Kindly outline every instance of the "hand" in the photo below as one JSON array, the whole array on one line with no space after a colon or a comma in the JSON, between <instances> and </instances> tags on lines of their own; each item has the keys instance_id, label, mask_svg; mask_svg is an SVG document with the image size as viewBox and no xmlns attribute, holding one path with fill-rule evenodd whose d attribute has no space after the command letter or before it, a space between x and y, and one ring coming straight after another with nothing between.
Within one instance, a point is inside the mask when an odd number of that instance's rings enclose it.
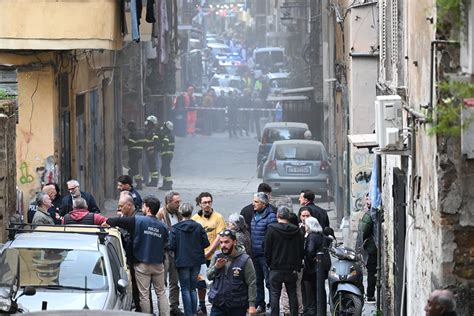
<instances>
[{"instance_id":1,"label":"hand","mask_svg":"<svg viewBox=\"0 0 474 316\"><path fill-rule=\"evenodd\" d=\"M256 314L256 310L255 306L249 306L248 311L249 316L255 316Z\"/></svg>"},{"instance_id":2,"label":"hand","mask_svg":"<svg viewBox=\"0 0 474 316\"><path fill-rule=\"evenodd\" d=\"M227 261L227 259L223 258L217 258L216 262L215 263L215 268L218 269L222 268L226 263Z\"/></svg>"},{"instance_id":3,"label":"hand","mask_svg":"<svg viewBox=\"0 0 474 316\"><path fill-rule=\"evenodd\" d=\"M104 222L100 225L103 227L107 227L105 228L110 227L109 223L108 225L107 222Z\"/></svg>"}]
</instances>

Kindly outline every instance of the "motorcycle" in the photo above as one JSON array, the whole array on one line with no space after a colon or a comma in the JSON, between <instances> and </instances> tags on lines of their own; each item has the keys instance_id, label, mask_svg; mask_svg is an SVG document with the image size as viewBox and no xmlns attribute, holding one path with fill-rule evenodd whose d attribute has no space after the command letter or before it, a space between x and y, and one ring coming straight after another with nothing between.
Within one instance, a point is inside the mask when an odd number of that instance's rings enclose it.
<instances>
[{"instance_id":1,"label":"motorcycle","mask_svg":"<svg viewBox=\"0 0 474 316\"><path fill-rule=\"evenodd\" d=\"M0 314L9 314L26 313L29 311L25 309L17 302L20 297L24 296L31 296L36 294L36 288L27 286L23 288L21 294L17 296L17 294L20 289L20 264L19 255L16 249L4 249L0 255Z\"/></svg>"},{"instance_id":2,"label":"motorcycle","mask_svg":"<svg viewBox=\"0 0 474 316\"><path fill-rule=\"evenodd\" d=\"M362 314L362 310L364 299L363 272L363 263L359 255L352 249L342 246L342 243L337 242L334 232L331 228L326 227L324 232L332 241L329 247L329 252L336 260L332 262L328 277L329 291L331 311L333 316L346 315L353 315L358 316Z\"/></svg>"}]
</instances>

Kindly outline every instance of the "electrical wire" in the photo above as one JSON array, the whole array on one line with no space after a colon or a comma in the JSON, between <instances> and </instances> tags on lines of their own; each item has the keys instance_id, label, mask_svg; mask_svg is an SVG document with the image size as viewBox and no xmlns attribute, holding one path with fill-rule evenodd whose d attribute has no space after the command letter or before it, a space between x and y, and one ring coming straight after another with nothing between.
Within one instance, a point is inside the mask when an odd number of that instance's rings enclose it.
<instances>
[{"instance_id":1,"label":"electrical wire","mask_svg":"<svg viewBox=\"0 0 474 316\"><path fill-rule=\"evenodd\" d=\"M31 138L32 128L32 119L35 105L34 100L33 100L36 93L38 91L39 81L41 74L38 73L35 88L31 96L30 97L31 107L29 119L29 127L28 138ZM26 143L26 150L24 160L26 160L28 156L29 150L29 144L31 140L32 139L28 139L28 140Z\"/></svg>"}]
</instances>

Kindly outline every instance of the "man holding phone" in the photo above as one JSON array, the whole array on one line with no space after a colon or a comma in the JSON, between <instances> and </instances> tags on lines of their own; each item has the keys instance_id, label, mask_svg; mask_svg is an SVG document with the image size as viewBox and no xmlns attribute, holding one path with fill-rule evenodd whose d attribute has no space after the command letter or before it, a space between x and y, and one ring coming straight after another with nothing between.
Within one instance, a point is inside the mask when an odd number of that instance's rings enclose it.
<instances>
[{"instance_id":1,"label":"man holding phone","mask_svg":"<svg viewBox=\"0 0 474 316\"><path fill-rule=\"evenodd\" d=\"M207 274L208 279L214 281L209 292L209 301L212 303L211 316L229 315L234 316L245 316L247 312L251 316L257 315L255 306L256 300L256 281L255 270L252 261L242 248L237 246L237 239L234 231L226 229L219 233L219 237L221 252L215 254L212 258Z\"/></svg>"}]
</instances>

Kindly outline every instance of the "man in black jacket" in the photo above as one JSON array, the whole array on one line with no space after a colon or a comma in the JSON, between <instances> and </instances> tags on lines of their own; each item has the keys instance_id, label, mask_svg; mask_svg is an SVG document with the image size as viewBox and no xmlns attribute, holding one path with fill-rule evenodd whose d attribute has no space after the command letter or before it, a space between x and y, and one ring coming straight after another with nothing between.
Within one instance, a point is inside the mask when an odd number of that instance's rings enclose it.
<instances>
[{"instance_id":1,"label":"man in black jacket","mask_svg":"<svg viewBox=\"0 0 474 316\"><path fill-rule=\"evenodd\" d=\"M255 213L253 203L250 203L250 204L243 207L240 213L244 218L246 223L250 230L252 219ZM263 183L260 183L256 192L262 192L266 194L270 199L272 190L271 186L266 183L261 182ZM276 207L270 204L270 206L273 212L276 213L277 209Z\"/></svg>"},{"instance_id":2,"label":"man in black jacket","mask_svg":"<svg viewBox=\"0 0 474 316\"><path fill-rule=\"evenodd\" d=\"M94 197L90 193L86 192L80 191L80 183L76 180L69 180L67 183L67 187L70 194L63 197L60 209L60 215L63 216L68 213L72 211L73 207L72 200L74 198L81 197L87 202L89 212L94 213L100 213L100 210L97 205Z\"/></svg>"},{"instance_id":3,"label":"man in black jacket","mask_svg":"<svg viewBox=\"0 0 474 316\"><path fill-rule=\"evenodd\" d=\"M265 238L264 250L267 264L270 269L271 307L271 315L276 316L280 314L280 306L279 306L282 284L286 284L285 285L289 299L291 316L298 316L298 303L296 291L297 275L301 268L304 254L304 239L298 227L289 223L290 215L290 210L284 206L280 206L277 212L277 223L269 225Z\"/></svg>"},{"instance_id":4,"label":"man in black jacket","mask_svg":"<svg viewBox=\"0 0 474 316\"><path fill-rule=\"evenodd\" d=\"M327 227L330 227L329 219L327 213L327 211L320 207L314 204L315 194L313 191L309 190L303 190L300 194L299 201L301 206L305 206L309 207L311 211L311 215L317 219L323 230Z\"/></svg>"}]
</instances>

